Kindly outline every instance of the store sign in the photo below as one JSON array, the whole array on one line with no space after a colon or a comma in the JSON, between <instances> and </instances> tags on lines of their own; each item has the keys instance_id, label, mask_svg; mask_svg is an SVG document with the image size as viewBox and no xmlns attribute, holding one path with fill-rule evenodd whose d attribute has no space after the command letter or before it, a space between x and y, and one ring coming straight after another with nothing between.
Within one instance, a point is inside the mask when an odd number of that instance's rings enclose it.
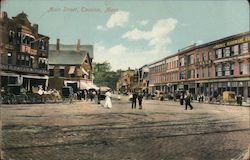
<instances>
[{"instance_id":1,"label":"store sign","mask_svg":"<svg viewBox=\"0 0 250 160\"><path fill-rule=\"evenodd\" d=\"M20 52L27 53L31 53L31 47L25 45L21 45L20 50Z\"/></svg>"},{"instance_id":2,"label":"store sign","mask_svg":"<svg viewBox=\"0 0 250 160\"><path fill-rule=\"evenodd\" d=\"M213 48L215 49L222 48L229 46L230 46L243 43L248 42L250 42L250 36L246 36L248 37L245 37L238 39L223 43L215 45Z\"/></svg>"}]
</instances>

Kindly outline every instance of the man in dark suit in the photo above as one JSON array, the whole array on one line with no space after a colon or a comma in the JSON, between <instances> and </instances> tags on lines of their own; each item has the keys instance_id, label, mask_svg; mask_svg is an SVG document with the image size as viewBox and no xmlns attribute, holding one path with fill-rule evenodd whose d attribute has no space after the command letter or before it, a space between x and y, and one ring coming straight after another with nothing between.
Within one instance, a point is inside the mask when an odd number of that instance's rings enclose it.
<instances>
[{"instance_id":1,"label":"man in dark suit","mask_svg":"<svg viewBox=\"0 0 250 160\"><path fill-rule=\"evenodd\" d=\"M136 92L133 92L132 99L132 109L135 108L136 110L136 106L137 94Z\"/></svg>"}]
</instances>

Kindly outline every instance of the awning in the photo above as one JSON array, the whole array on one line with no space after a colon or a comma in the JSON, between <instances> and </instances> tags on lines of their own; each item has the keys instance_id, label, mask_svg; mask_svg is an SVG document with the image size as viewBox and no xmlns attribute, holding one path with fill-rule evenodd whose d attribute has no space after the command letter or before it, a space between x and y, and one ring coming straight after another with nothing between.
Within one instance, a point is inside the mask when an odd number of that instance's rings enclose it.
<instances>
[{"instance_id":1,"label":"awning","mask_svg":"<svg viewBox=\"0 0 250 160\"><path fill-rule=\"evenodd\" d=\"M70 66L70 68L68 74L74 74L75 70L75 66Z\"/></svg>"},{"instance_id":2,"label":"awning","mask_svg":"<svg viewBox=\"0 0 250 160\"><path fill-rule=\"evenodd\" d=\"M37 79L49 79L49 77L47 76L40 76L26 75L22 75L20 76L24 78Z\"/></svg>"},{"instance_id":3,"label":"awning","mask_svg":"<svg viewBox=\"0 0 250 160\"><path fill-rule=\"evenodd\" d=\"M101 86L100 89L100 91L105 91L110 90L110 88L105 86Z\"/></svg>"},{"instance_id":4,"label":"awning","mask_svg":"<svg viewBox=\"0 0 250 160\"><path fill-rule=\"evenodd\" d=\"M89 75L87 71L86 72L84 68L82 68L83 75L84 74Z\"/></svg>"},{"instance_id":5,"label":"awning","mask_svg":"<svg viewBox=\"0 0 250 160\"><path fill-rule=\"evenodd\" d=\"M19 77L19 75L14 73L9 73L1 71L0 74L2 76L8 76L15 77Z\"/></svg>"}]
</instances>

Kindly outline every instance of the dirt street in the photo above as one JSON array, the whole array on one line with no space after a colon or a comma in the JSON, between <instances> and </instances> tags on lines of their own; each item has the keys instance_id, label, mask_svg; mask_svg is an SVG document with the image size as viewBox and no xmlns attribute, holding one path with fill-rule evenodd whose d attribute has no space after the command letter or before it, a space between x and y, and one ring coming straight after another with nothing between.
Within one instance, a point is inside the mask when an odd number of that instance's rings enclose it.
<instances>
[{"instance_id":1,"label":"dirt street","mask_svg":"<svg viewBox=\"0 0 250 160\"><path fill-rule=\"evenodd\" d=\"M72 104L66 103L55 104L17 105L1 105L2 134L2 159L7 160L91 160L174 160L221 160L242 159L248 148L250 143L249 112L249 108L243 107L202 104L194 103L194 110L184 110L184 106L180 106L178 102L164 102L149 100L144 101L142 110L132 108L126 97L119 101L113 101L113 105L112 109L107 109L93 102L76 102Z\"/></svg>"}]
</instances>

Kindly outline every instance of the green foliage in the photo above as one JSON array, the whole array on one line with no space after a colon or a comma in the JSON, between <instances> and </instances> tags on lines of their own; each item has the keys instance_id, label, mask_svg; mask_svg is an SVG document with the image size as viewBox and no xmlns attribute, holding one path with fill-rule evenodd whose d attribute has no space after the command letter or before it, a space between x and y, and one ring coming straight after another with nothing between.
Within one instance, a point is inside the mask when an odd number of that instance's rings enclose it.
<instances>
[{"instance_id":1,"label":"green foliage","mask_svg":"<svg viewBox=\"0 0 250 160\"><path fill-rule=\"evenodd\" d=\"M110 63L105 61L106 62L100 63L94 63L94 83L98 86L107 86L114 90L115 90L116 86L116 83L121 75L122 70L117 70L116 72L112 71L111 72L111 67Z\"/></svg>"}]
</instances>

